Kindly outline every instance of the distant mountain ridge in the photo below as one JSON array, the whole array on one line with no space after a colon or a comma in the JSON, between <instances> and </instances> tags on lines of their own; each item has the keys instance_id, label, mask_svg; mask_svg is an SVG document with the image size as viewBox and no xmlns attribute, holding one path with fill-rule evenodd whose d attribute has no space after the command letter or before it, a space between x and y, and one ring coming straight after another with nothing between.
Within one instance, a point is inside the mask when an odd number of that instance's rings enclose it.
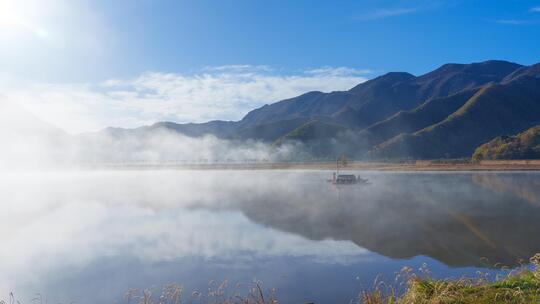
<instances>
[{"instance_id":1,"label":"distant mountain ridge","mask_svg":"<svg viewBox=\"0 0 540 304\"><path fill-rule=\"evenodd\" d=\"M210 134L220 138L244 140L259 140L280 145L288 141L299 141L304 143L315 156L331 158L344 153L356 158L438 158L471 156L476 147L498 136L515 134L540 122L540 64L525 66L505 61L491 60L483 62L467 64L446 64L431 72L418 76L403 72L391 72L360 84L347 91L339 91L327 93L313 91L252 110L239 121L214 121L198 124L180 124L165 122L130 130L109 130L104 132L116 133L151 132L156 129L165 129L195 137Z\"/></svg>"}]
</instances>

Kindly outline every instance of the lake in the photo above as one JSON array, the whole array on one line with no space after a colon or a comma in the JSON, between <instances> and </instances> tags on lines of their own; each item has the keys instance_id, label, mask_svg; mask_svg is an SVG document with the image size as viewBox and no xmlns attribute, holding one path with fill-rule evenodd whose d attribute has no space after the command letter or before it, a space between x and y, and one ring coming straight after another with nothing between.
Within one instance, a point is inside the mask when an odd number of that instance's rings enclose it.
<instances>
[{"instance_id":1,"label":"lake","mask_svg":"<svg viewBox=\"0 0 540 304\"><path fill-rule=\"evenodd\" d=\"M436 278L448 278L473 275L478 271L492 272L495 265L513 267L540 251L540 172L351 172L370 179L370 185L334 186L325 181L331 177L330 171L223 171L141 170L1 173L0 178L0 231L2 243L0 251L0 296L7 300L10 290L26 304L39 293L51 303L125 303L124 293L130 289L155 287L174 282L184 285L185 299L189 302L193 291L206 292L211 285L228 279L230 292L246 293L254 280L261 281L265 289L275 288L280 303L349 303L363 289L371 287L378 276L391 282L397 272L406 265L416 270L426 264Z\"/></svg>"}]
</instances>

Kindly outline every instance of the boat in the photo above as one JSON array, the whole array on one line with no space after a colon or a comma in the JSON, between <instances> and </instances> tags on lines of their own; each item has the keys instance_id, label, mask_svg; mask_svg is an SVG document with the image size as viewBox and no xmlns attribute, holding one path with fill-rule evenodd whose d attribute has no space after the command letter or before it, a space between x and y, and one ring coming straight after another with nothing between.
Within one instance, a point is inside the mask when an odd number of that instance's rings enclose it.
<instances>
[{"instance_id":1,"label":"boat","mask_svg":"<svg viewBox=\"0 0 540 304\"><path fill-rule=\"evenodd\" d=\"M331 180L332 184L339 185L364 184L368 184L368 180L360 177L360 176L349 174L336 174L334 171L333 175L333 179Z\"/></svg>"},{"instance_id":2,"label":"boat","mask_svg":"<svg viewBox=\"0 0 540 304\"><path fill-rule=\"evenodd\" d=\"M341 185L364 184L368 184L368 179L361 178L359 175L347 174L339 174L339 170L340 164L341 162L342 166L346 166L347 162L347 158L343 156L337 160L336 165L336 172L333 173L333 176L332 180L329 180L332 184L337 185Z\"/></svg>"}]
</instances>

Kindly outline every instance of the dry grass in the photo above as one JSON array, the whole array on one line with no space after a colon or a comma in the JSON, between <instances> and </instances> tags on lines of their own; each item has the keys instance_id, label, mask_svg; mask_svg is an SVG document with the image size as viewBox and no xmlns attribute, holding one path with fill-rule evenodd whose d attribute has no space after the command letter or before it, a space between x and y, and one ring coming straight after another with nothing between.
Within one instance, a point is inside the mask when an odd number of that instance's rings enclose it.
<instances>
[{"instance_id":1,"label":"dry grass","mask_svg":"<svg viewBox=\"0 0 540 304\"><path fill-rule=\"evenodd\" d=\"M133 304L232 304L279 304L275 297L275 289L265 291L259 281L255 281L247 286L248 291L246 293L246 286L238 284L233 288L229 287L228 280L218 284L214 281L210 281L208 288L205 292L195 291L190 294L185 294L182 284L169 284L159 288L135 289L130 290L125 293L122 301L114 303ZM31 300L31 304L47 304L50 302L46 298L39 294L35 298ZM24 304L15 298L12 292L8 301L0 300L0 304ZM244 293L239 293L241 288Z\"/></svg>"},{"instance_id":2,"label":"dry grass","mask_svg":"<svg viewBox=\"0 0 540 304\"><path fill-rule=\"evenodd\" d=\"M227 280L218 285L215 281L210 281L208 290L205 292L194 291L189 295L184 296L182 286L177 284L171 284L167 285L161 289L149 289L139 290L135 289L127 292L124 297L126 304L175 304L190 303L213 304L279 304L275 297L275 289L265 292L260 282L254 281L251 285L247 294L242 295L238 290L244 286L237 284L232 290L229 285Z\"/></svg>"},{"instance_id":3,"label":"dry grass","mask_svg":"<svg viewBox=\"0 0 540 304\"><path fill-rule=\"evenodd\" d=\"M387 288L376 283L372 291L361 292L360 303L371 304L521 304L540 303L540 253L531 258L531 268L523 267L504 276L491 280L482 275L476 278L462 278L458 280L436 280L425 274L418 276L411 273L408 269L402 273L406 278L407 289L403 295L397 296L394 288Z\"/></svg>"}]
</instances>

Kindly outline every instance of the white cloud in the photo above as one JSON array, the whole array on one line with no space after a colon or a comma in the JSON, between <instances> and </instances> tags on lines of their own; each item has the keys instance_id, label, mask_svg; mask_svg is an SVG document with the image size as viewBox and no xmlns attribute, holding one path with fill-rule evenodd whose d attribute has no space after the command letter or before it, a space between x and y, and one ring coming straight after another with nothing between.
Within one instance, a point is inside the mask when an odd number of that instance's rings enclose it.
<instances>
[{"instance_id":1,"label":"white cloud","mask_svg":"<svg viewBox=\"0 0 540 304\"><path fill-rule=\"evenodd\" d=\"M109 126L120 127L133 127L165 120L179 122L202 122L215 119L232 120L239 120L249 111L260 106L314 90L325 91L346 90L367 79L362 75L370 71L341 67L336 68L328 67L308 70L291 75L278 74L271 67L261 66L236 65L202 69L201 72L190 75L174 73L146 72L132 79L111 79L99 84L84 83L80 84L34 84L2 89L4 94L10 101L18 103L44 120L54 124L72 133L96 130Z\"/></svg>"},{"instance_id":2,"label":"white cloud","mask_svg":"<svg viewBox=\"0 0 540 304\"><path fill-rule=\"evenodd\" d=\"M530 10L530 12L533 12L540 13L540 6L536 7L532 7Z\"/></svg>"},{"instance_id":3,"label":"white cloud","mask_svg":"<svg viewBox=\"0 0 540 304\"><path fill-rule=\"evenodd\" d=\"M251 65L221 65L223 66L219 66L211 67L213 66L208 66L203 69L205 71L209 71L230 72L247 72L251 71L252 72L256 71L263 72L270 72L275 71L275 69L269 66L265 65L259 65L255 66Z\"/></svg>"},{"instance_id":4,"label":"white cloud","mask_svg":"<svg viewBox=\"0 0 540 304\"><path fill-rule=\"evenodd\" d=\"M381 9L370 12L364 15L357 18L355 19L364 21L375 20L391 17L395 17L397 16L409 14L417 12L420 9L416 8L384 8L386 9Z\"/></svg>"},{"instance_id":5,"label":"white cloud","mask_svg":"<svg viewBox=\"0 0 540 304\"><path fill-rule=\"evenodd\" d=\"M405 5L400 6L398 5L391 7L374 7L373 9L365 11L351 19L362 21L370 21L401 16L406 15L437 10L448 8L458 5L460 1L436 0L410 0L406 1L399 1Z\"/></svg>"},{"instance_id":6,"label":"white cloud","mask_svg":"<svg viewBox=\"0 0 540 304\"><path fill-rule=\"evenodd\" d=\"M365 69L361 70L347 67L330 67L326 66L324 67L308 70L306 72L307 74L323 76L325 75L340 76L352 76L356 75L357 76L372 73L372 71L367 69Z\"/></svg>"},{"instance_id":7,"label":"white cloud","mask_svg":"<svg viewBox=\"0 0 540 304\"><path fill-rule=\"evenodd\" d=\"M526 25L537 24L538 22L537 20L533 20L517 19L501 19L494 21L499 24L510 25Z\"/></svg>"}]
</instances>

